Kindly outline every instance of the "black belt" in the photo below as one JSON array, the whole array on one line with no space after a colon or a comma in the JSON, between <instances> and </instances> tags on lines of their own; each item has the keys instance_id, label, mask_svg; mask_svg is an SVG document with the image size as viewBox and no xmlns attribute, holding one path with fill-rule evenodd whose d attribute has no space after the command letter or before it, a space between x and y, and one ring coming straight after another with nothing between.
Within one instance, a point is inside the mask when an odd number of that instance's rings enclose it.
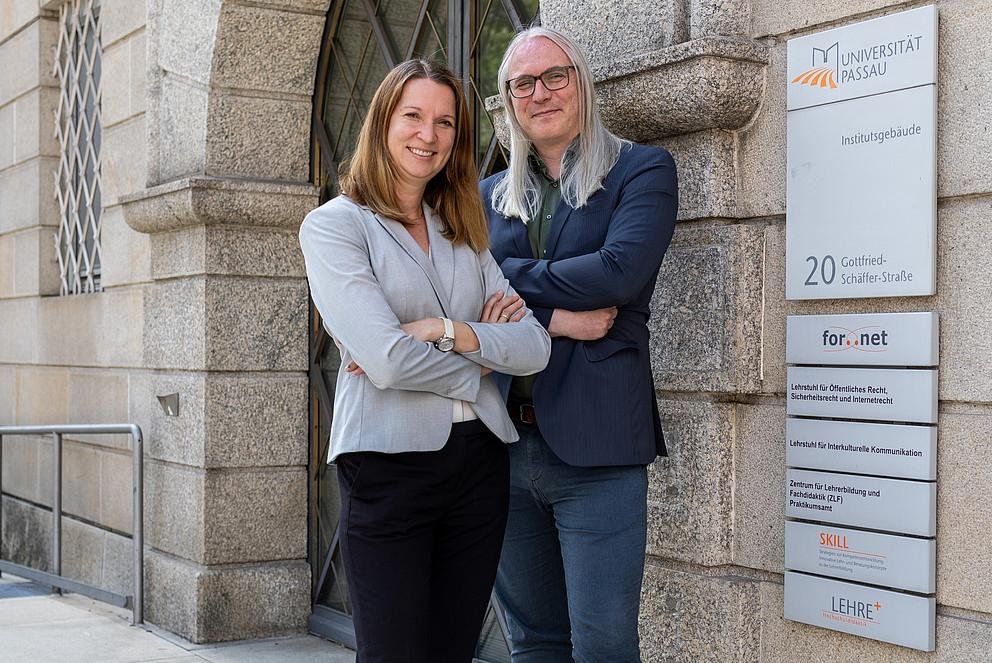
<instances>
[{"instance_id":1,"label":"black belt","mask_svg":"<svg viewBox=\"0 0 992 663\"><path fill-rule=\"evenodd\" d=\"M536 427L537 423L536 411L532 402L518 402L508 402L507 407L509 415L514 421L518 421L524 424Z\"/></svg>"}]
</instances>

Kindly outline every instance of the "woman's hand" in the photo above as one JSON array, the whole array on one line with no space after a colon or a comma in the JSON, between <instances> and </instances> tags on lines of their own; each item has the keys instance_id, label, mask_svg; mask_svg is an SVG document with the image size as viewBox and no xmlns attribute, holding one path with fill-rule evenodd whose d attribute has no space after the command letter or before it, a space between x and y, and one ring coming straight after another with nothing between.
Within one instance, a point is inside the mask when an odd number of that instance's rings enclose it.
<instances>
[{"instance_id":1,"label":"woman's hand","mask_svg":"<svg viewBox=\"0 0 992 663\"><path fill-rule=\"evenodd\" d=\"M507 295L502 291L498 291L487 299L480 320L484 323L495 323L516 322L522 319L526 313L525 301L517 295Z\"/></svg>"}]
</instances>

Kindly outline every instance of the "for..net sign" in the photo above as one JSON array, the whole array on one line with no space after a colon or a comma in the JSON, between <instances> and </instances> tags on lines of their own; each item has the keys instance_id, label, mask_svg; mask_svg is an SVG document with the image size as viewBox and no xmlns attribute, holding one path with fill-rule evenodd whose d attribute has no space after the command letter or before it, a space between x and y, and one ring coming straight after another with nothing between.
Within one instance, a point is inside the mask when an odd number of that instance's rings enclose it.
<instances>
[{"instance_id":1,"label":"for..net sign","mask_svg":"<svg viewBox=\"0 0 992 663\"><path fill-rule=\"evenodd\" d=\"M924 295L935 293L935 234L936 212L935 167L936 57L936 9L932 5L788 41L787 186L786 294L788 299L812 299Z\"/></svg>"}]
</instances>

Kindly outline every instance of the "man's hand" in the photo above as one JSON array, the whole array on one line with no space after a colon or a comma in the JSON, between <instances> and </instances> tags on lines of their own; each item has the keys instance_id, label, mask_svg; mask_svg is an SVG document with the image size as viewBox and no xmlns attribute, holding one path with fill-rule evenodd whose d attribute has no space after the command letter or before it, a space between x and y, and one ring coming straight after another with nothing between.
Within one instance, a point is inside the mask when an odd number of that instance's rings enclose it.
<instances>
[{"instance_id":1,"label":"man's hand","mask_svg":"<svg viewBox=\"0 0 992 663\"><path fill-rule=\"evenodd\" d=\"M564 309L554 309L548 330L549 334L553 337L564 336L575 340L590 341L598 340L604 337L612 326L618 312L616 306L588 311L571 311Z\"/></svg>"}]
</instances>

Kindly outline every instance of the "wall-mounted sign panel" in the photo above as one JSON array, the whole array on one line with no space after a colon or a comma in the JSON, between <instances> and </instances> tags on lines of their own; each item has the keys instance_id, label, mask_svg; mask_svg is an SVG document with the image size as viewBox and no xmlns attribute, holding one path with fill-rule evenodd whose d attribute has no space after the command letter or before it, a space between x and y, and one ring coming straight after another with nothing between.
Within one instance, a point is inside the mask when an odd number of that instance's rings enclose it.
<instances>
[{"instance_id":1,"label":"wall-mounted sign panel","mask_svg":"<svg viewBox=\"0 0 992 663\"><path fill-rule=\"evenodd\" d=\"M937 411L937 371L931 369L829 368L789 367L787 371L787 415L927 423L936 423Z\"/></svg>"},{"instance_id":2,"label":"wall-mounted sign panel","mask_svg":"<svg viewBox=\"0 0 992 663\"><path fill-rule=\"evenodd\" d=\"M787 109L791 110L894 91L911 87L936 83L937 71L936 62L937 12L935 6L928 6L790 40L787 45L788 77Z\"/></svg>"},{"instance_id":3,"label":"wall-mounted sign panel","mask_svg":"<svg viewBox=\"0 0 992 663\"><path fill-rule=\"evenodd\" d=\"M810 299L926 295L935 293L935 230L936 226L935 139L936 87L931 85L835 104L789 112L787 123L786 299Z\"/></svg>"},{"instance_id":4,"label":"wall-mounted sign panel","mask_svg":"<svg viewBox=\"0 0 992 663\"><path fill-rule=\"evenodd\" d=\"M790 571L785 574L784 617L788 619L925 651L933 651L935 647L935 597L925 597L808 575Z\"/></svg>"},{"instance_id":5,"label":"wall-mounted sign panel","mask_svg":"<svg viewBox=\"0 0 992 663\"><path fill-rule=\"evenodd\" d=\"M881 424L798 418L786 419L786 464L790 467L922 480L936 480L937 426Z\"/></svg>"},{"instance_id":6,"label":"wall-mounted sign panel","mask_svg":"<svg viewBox=\"0 0 992 663\"><path fill-rule=\"evenodd\" d=\"M919 536L931 537L936 535L936 483L792 469L786 469L786 517L796 518Z\"/></svg>"},{"instance_id":7,"label":"wall-mounted sign panel","mask_svg":"<svg viewBox=\"0 0 992 663\"><path fill-rule=\"evenodd\" d=\"M792 315L787 317L786 362L792 364L823 364L901 366L936 366L938 362L938 314L930 312L911 313L834 315Z\"/></svg>"},{"instance_id":8,"label":"wall-mounted sign panel","mask_svg":"<svg viewBox=\"0 0 992 663\"><path fill-rule=\"evenodd\" d=\"M875 533L852 529L804 523L788 520L785 524L785 568L838 578L924 593L933 593L935 589L935 540Z\"/></svg>"}]
</instances>

